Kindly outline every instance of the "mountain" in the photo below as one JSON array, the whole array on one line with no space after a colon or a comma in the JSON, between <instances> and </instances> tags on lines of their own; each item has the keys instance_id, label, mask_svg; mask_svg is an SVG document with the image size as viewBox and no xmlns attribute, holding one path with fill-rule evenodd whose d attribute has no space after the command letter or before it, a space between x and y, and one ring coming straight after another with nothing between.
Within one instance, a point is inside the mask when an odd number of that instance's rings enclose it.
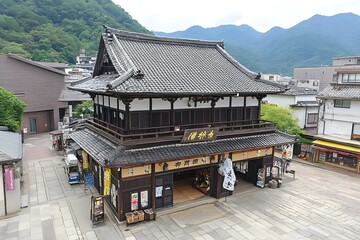
<instances>
[{"instance_id":1,"label":"mountain","mask_svg":"<svg viewBox=\"0 0 360 240\"><path fill-rule=\"evenodd\" d=\"M104 31L103 24L116 28L130 31L146 33L151 33L130 16L125 10L115 4L110 0L59 0L55 1L51 0L0 0L0 54L6 54L11 52L36 61L46 61L74 63L76 57L79 53L80 48L85 48L88 54L95 54L98 48L100 34Z\"/></svg>"},{"instance_id":2,"label":"mountain","mask_svg":"<svg viewBox=\"0 0 360 240\"><path fill-rule=\"evenodd\" d=\"M253 71L265 73L276 73L286 75L292 75L294 67L326 65L331 65L333 57L360 55L360 16L350 13L344 13L331 16L326 16L316 15L288 29L284 29L279 27L275 27L264 33L258 32L249 26L245 25L236 26L232 25L227 25L211 28L203 28L199 26L194 26L184 31L180 31L171 33L155 32L155 35L171 37L192 38L208 40L224 40L226 50L243 65Z\"/></svg>"}]
</instances>

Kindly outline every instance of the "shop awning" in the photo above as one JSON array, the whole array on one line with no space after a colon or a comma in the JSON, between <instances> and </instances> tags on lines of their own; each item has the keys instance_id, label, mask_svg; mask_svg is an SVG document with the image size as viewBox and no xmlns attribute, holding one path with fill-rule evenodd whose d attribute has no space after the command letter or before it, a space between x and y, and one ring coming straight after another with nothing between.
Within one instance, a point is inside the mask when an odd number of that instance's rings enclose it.
<instances>
[{"instance_id":1,"label":"shop awning","mask_svg":"<svg viewBox=\"0 0 360 240\"><path fill-rule=\"evenodd\" d=\"M330 142L322 140L315 140L313 143L313 144L318 145L335 149L337 149L353 153L360 154L360 148L346 145L332 142ZM316 149L316 146L313 147Z\"/></svg>"},{"instance_id":2,"label":"shop awning","mask_svg":"<svg viewBox=\"0 0 360 240\"><path fill-rule=\"evenodd\" d=\"M351 154L348 152L341 151L333 149L325 148L326 147L313 146L313 149L320 150L320 151L329 152L337 153L347 156Z\"/></svg>"}]
</instances>

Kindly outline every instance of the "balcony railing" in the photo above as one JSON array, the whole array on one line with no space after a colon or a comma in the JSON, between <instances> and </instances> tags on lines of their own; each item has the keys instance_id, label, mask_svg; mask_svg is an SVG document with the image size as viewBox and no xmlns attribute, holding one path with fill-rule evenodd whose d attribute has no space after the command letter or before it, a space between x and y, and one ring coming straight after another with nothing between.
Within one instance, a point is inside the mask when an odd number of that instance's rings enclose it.
<instances>
[{"instance_id":1,"label":"balcony railing","mask_svg":"<svg viewBox=\"0 0 360 240\"><path fill-rule=\"evenodd\" d=\"M87 125L94 130L100 130L113 138L115 137L118 142L125 145L131 145L131 142L138 144L142 142L144 143L172 141L182 140L181 139L187 129L212 128L218 128L218 138L229 136L241 135L249 133L265 131L274 131L277 123L259 120L250 120L226 122L216 122L204 124L194 124L180 125L157 127L142 128L136 129L126 130L98 119L93 118L85 121Z\"/></svg>"}]
</instances>

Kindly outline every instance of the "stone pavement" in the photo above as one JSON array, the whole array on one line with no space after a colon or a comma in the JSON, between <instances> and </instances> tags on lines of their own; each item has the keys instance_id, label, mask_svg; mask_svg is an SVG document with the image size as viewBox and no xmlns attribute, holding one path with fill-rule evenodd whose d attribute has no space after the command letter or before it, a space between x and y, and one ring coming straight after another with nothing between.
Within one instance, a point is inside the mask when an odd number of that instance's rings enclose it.
<instances>
[{"instance_id":1,"label":"stone pavement","mask_svg":"<svg viewBox=\"0 0 360 240\"><path fill-rule=\"evenodd\" d=\"M25 193L29 195L29 207L21 209L19 213L0 220L0 239L86 239L90 240L101 239L256 239L359 239L360 233L360 183L359 179L360 175L298 160L292 162L292 169L296 169L296 176L294 180L291 175L285 176L283 186L277 189L244 188L242 192L237 192L232 196L218 200L209 197L159 210L156 221L143 222L127 226L123 223L118 223L107 213L105 223L93 226L89 217L91 195L97 195L93 189L85 192L82 184L69 186L66 180L63 167L63 158L52 149L49 134L38 134L25 139L24 152Z\"/></svg>"}]
</instances>

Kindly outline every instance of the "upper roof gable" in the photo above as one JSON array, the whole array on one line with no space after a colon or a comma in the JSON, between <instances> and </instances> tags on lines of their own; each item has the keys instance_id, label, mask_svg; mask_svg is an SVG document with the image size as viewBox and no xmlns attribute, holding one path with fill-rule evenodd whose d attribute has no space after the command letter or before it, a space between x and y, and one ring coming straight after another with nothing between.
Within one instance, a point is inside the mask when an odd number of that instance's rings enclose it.
<instances>
[{"instance_id":1,"label":"upper roof gable","mask_svg":"<svg viewBox=\"0 0 360 240\"><path fill-rule=\"evenodd\" d=\"M236 94L275 93L285 91L282 87L273 85L257 80L257 74L249 70L239 63L224 50L224 43L220 41L207 41L161 37L106 28L106 32L102 34L96 63L92 79L73 86L74 89L87 92L107 92L129 94L181 94L185 95Z\"/></svg>"}]
</instances>

